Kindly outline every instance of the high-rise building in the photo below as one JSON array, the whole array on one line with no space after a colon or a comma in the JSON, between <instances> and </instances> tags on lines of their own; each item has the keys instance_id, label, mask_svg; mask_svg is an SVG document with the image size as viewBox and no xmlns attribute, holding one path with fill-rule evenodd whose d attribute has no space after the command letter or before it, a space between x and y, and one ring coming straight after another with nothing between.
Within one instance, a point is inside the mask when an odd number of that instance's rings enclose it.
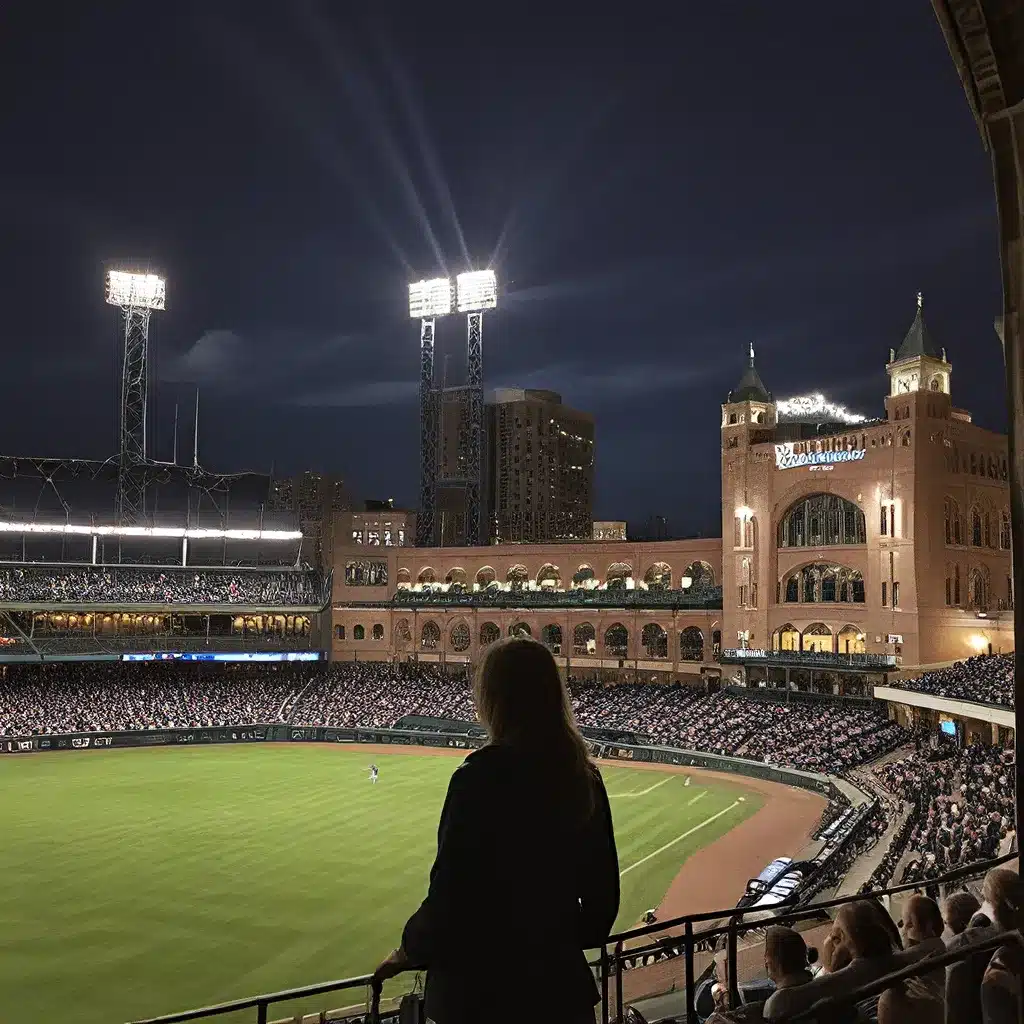
<instances>
[{"instance_id":1,"label":"high-rise building","mask_svg":"<svg viewBox=\"0 0 1024 1024\"><path fill-rule=\"evenodd\" d=\"M273 484L273 505L297 514L304 537L303 556L321 565L330 560L335 540L335 531L350 508L343 480L339 477L307 471L298 476L276 480Z\"/></svg>"},{"instance_id":2,"label":"high-rise building","mask_svg":"<svg viewBox=\"0 0 1024 1024\"><path fill-rule=\"evenodd\" d=\"M527 389L499 389L486 411L488 442L485 487L491 541L495 543L530 543L590 539L592 529L592 504L594 465L594 417L564 405L560 395L551 391Z\"/></svg>"}]
</instances>

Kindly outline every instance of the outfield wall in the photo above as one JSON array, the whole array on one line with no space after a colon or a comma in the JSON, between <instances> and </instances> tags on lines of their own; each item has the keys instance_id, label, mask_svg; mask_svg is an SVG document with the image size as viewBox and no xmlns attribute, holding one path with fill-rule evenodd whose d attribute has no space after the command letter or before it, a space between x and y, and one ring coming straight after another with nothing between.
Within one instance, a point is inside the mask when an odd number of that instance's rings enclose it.
<instances>
[{"instance_id":1,"label":"outfield wall","mask_svg":"<svg viewBox=\"0 0 1024 1024\"><path fill-rule=\"evenodd\" d=\"M47 751L81 751L116 748L263 742L290 742L365 743L471 749L481 746L487 741L485 736L464 731L434 731L376 728L301 727L280 723L241 726L24 736L0 738L0 753L13 754ZM776 766L745 759L668 747L589 740L597 757L628 761L696 767L754 777L813 791L829 796L835 792L837 781L828 776ZM870 798L847 783L841 785L853 802L870 802Z\"/></svg>"}]
</instances>

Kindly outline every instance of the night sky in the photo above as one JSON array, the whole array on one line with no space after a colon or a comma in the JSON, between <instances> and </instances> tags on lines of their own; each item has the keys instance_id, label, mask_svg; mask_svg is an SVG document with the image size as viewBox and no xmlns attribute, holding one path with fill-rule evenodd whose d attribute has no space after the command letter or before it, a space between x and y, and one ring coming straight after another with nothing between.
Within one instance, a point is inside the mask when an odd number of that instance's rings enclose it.
<instances>
[{"instance_id":1,"label":"night sky","mask_svg":"<svg viewBox=\"0 0 1024 1024\"><path fill-rule=\"evenodd\" d=\"M200 460L212 468L343 473L354 496L416 501L418 326L407 319L407 281L492 264L502 284L501 309L484 320L485 385L549 387L597 418L597 517L667 517L673 534L719 533L719 404L740 376L750 341L766 384L779 398L817 389L865 414L881 414L888 349L899 345L923 289L927 322L954 365L953 398L993 430L1005 427L1000 351L991 321L1001 311L994 201L988 162L928 0L654 5L327 3L54 4L17 0L0 11L0 393L5 453L104 458L116 449L117 314L102 302L104 266L122 259L148 264L168 275L168 307L153 327L155 455L170 458L174 407L202 388ZM464 320L454 317L440 328L442 344L463 342ZM191 448L191 413L182 412L182 446Z\"/></svg>"}]
</instances>

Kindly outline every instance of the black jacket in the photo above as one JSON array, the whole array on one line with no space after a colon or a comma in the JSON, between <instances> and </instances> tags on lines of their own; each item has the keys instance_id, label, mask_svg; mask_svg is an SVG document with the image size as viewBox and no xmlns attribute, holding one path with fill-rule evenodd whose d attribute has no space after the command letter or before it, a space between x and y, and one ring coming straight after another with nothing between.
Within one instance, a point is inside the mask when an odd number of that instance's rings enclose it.
<instances>
[{"instance_id":1,"label":"black jacket","mask_svg":"<svg viewBox=\"0 0 1024 1024\"><path fill-rule=\"evenodd\" d=\"M413 965L427 969L426 1012L438 1024L460 1024L464 1021L523 1020L523 1006L544 1007L548 1015L591 1013L599 995L582 951L602 945L612 927L619 908L619 871L607 793L595 767L595 812L586 824L570 824L551 796L550 784L527 759L510 748L492 745L471 753L452 777L439 824L437 856L431 871L427 897L405 927L402 944Z\"/></svg>"}]
</instances>

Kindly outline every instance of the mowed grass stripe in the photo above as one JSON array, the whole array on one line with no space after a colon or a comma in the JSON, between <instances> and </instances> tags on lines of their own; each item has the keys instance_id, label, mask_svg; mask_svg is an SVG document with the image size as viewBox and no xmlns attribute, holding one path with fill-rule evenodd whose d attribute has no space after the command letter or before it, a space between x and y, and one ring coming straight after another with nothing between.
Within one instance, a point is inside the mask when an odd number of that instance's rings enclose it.
<instances>
[{"instance_id":1,"label":"mowed grass stripe","mask_svg":"<svg viewBox=\"0 0 1024 1024\"><path fill-rule=\"evenodd\" d=\"M364 750L295 744L95 751L0 759L0 901L6 925L0 932L0 990L10 1019L59 1019L69 1012L82 1024L105 1024L365 971L394 946L403 923L422 897L436 844L436 827L448 780L459 759L401 753L368 755ZM634 862L737 798L743 789L731 782L699 787L707 795L689 809L695 790L680 781L612 805L622 865ZM620 924L630 924L659 899L698 837L694 836L625 876ZM639 792L665 780L646 770L603 768L610 792ZM282 1008L281 1016L359 999L340 995ZM700 833L701 845L734 825L734 810ZM372 787L365 769L372 758L381 766L381 781ZM746 814L759 807L759 798L747 793Z\"/></svg>"}]
</instances>

